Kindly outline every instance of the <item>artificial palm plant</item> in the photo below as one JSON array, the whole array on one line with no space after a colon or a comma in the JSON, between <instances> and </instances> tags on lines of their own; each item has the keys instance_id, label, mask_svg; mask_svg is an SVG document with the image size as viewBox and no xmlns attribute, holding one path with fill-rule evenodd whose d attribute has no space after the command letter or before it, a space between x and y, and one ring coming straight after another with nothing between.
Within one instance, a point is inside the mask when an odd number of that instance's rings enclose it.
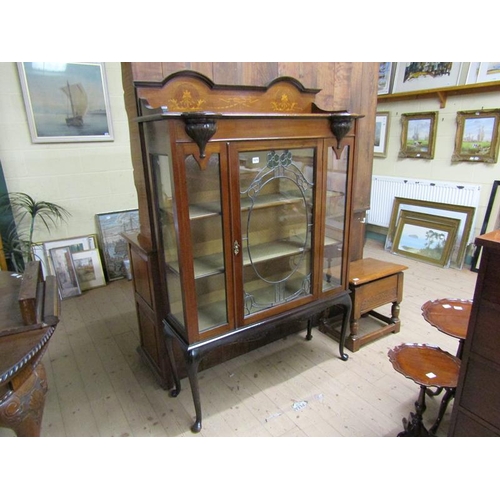
<instances>
[{"instance_id":1,"label":"artificial palm plant","mask_svg":"<svg viewBox=\"0 0 500 500\"><path fill-rule=\"evenodd\" d=\"M27 194L20 192L15 192L6 194L0 197L0 213L4 213L9 210L12 211L15 220L10 228L5 240L5 246L7 251L11 253L11 261L16 271L21 271L24 267L24 262L33 261L33 254L31 250L33 242L33 237L38 221L49 231L60 223L66 220L71 214L64 208L54 203L36 200ZM17 257L23 257L20 263Z\"/></svg>"}]
</instances>

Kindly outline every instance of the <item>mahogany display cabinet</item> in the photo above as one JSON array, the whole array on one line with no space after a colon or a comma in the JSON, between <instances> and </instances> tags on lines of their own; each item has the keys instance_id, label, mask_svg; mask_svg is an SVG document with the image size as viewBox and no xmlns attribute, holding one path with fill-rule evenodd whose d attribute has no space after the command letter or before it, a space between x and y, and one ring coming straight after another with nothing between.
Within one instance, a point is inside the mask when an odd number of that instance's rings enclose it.
<instances>
[{"instance_id":1,"label":"mahogany display cabinet","mask_svg":"<svg viewBox=\"0 0 500 500\"><path fill-rule=\"evenodd\" d=\"M201 430L201 406L197 377L200 361L211 358L215 363L219 352L234 349L261 339L268 341L297 331L301 324L307 326L307 339L311 339L311 329L327 318L330 308L342 308L344 321L339 345L340 359L347 360L344 348L346 329L351 311L348 283L349 245L349 226L352 219L353 161L356 144L356 122L363 116L342 111L324 111L314 104L315 91L307 90L294 78L278 78L264 88L219 86L195 72L181 72L170 77L160 85L141 87L136 122L138 127L148 212L151 223L151 244L142 244L140 235L128 236L141 338L140 350L162 382L176 396L180 389L180 379L188 374L197 415L192 431Z\"/></svg>"}]
</instances>

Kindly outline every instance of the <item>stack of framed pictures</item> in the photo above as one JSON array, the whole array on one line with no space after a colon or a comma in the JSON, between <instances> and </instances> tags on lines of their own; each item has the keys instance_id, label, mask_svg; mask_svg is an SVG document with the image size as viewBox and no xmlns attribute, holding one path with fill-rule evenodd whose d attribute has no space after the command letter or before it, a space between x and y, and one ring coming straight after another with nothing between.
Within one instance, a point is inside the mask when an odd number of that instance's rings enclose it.
<instances>
[{"instance_id":1,"label":"stack of framed pictures","mask_svg":"<svg viewBox=\"0 0 500 500\"><path fill-rule=\"evenodd\" d=\"M129 273L128 268L129 264L128 247L126 241L122 235L124 233L134 232L139 230L139 216L138 209L132 209L113 212L102 213L96 214L96 224L98 229L99 239L106 271L107 279L111 281L128 277Z\"/></svg>"},{"instance_id":2,"label":"stack of framed pictures","mask_svg":"<svg viewBox=\"0 0 500 500\"><path fill-rule=\"evenodd\" d=\"M96 235L88 235L65 239L55 240L35 244L31 247L34 259L40 261L44 276L55 275L57 280L62 299L79 295L84 291L106 285L106 282L99 252Z\"/></svg>"},{"instance_id":3,"label":"stack of framed pictures","mask_svg":"<svg viewBox=\"0 0 500 500\"><path fill-rule=\"evenodd\" d=\"M396 197L394 200L390 223L386 240L385 249L393 253L403 255L414 259L444 267L450 266L459 269L463 267L468 242L475 215L475 207L471 207Z\"/></svg>"}]
</instances>

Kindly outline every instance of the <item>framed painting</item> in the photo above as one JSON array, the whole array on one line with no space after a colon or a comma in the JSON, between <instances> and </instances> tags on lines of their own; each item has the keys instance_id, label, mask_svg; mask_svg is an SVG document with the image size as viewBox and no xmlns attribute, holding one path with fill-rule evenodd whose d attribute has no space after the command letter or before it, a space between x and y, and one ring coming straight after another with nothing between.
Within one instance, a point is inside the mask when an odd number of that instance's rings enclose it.
<instances>
[{"instance_id":1,"label":"framed painting","mask_svg":"<svg viewBox=\"0 0 500 500\"><path fill-rule=\"evenodd\" d=\"M377 112L376 116L375 129L374 156L377 157L386 157L387 153L389 122L390 115L389 112Z\"/></svg>"},{"instance_id":2,"label":"framed painting","mask_svg":"<svg viewBox=\"0 0 500 500\"><path fill-rule=\"evenodd\" d=\"M109 281L127 277L126 267L124 261L128 259L128 246L122 234L139 230L139 216L138 209L133 209L114 212L96 214L96 221L106 274Z\"/></svg>"},{"instance_id":3,"label":"framed painting","mask_svg":"<svg viewBox=\"0 0 500 500\"><path fill-rule=\"evenodd\" d=\"M397 62L396 67L393 88L392 92L395 93L421 91L431 89L453 86L457 86L459 81L462 63L458 62Z\"/></svg>"},{"instance_id":4,"label":"framed painting","mask_svg":"<svg viewBox=\"0 0 500 500\"><path fill-rule=\"evenodd\" d=\"M73 253L97 248L97 235L87 235L85 236L79 236L65 239L53 240L41 243L34 244L32 247L32 252L37 260L41 261L44 276L55 274L50 257L50 250L54 248L65 247L69 247L72 254Z\"/></svg>"},{"instance_id":5,"label":"framed painting","mask_svg":"<svg viewBox=\"0 0 500 500\"><path fill-rule=\"evenodd\" d=\"M406 113L401 115L402 132L401 133L401 148L399 154L399 158L409 158L430 159L434 158L436 132L438 112L428 112L426 113Z\"/></svg>"},{"instance_id":6,"label":"framed painting","mask_svg":"<svg viewBox=\"0 0 500 500\"><path fill-rule=\"evenodd\" d=\"M451 218L437 216L414 212L402 211L397 227L392 252L399 255L403 255L414 259L444 267L449 265L452 249L456 236L460 220Z\"/></svg>"},{"instance_id":7,"label":"framed painting","mask_svg":"<svg viewBox=\"0 0 500 500\"><path fill-rule=\"evenodd\" d=\"M378 90L378 95L390 94L392 79L394 63L390 62L380 62L379 65Z\"/></svg>"},{"instance_id":8,"label":"framed painting","mask_svg":"<svg viewBox=\"0 0 500 500\"><path fill-rule=\"evenodd\" d=\"M480 62L477 77L477 83L485 82L496 81L500 80L500 62Z\"/></svg>"},{"instance_id":9,"label":"framed painting","mask_svg":"<svg viewBox=\"0 0 500 500\"><path fill-rule=\"evenodd\" d=\"M454 152L452 156L452 162L473 162L496 163L498 156L498 149L499 145L498 136L498 128L500 113L500 109L461 111L457 113L457 127Z\"/></svg>"},{"instance_id":10,"label":"framed painting","mask_svg":"<svg viewBox=\"0 0 500 500\"><path fill-rule=\"evenodd\" d=\"M456 238L452 251L450 265L455 268L462 269L471 231L474 223L476 209L473 207L443 203L399 197L395 197L393 204L389 226L385 244L385 250L390 251L393 246L395 239L395 235L399 221L400 215L402 210L411 210L436 216L453 218L460 220Z\"/></svg>"},{"instance_id":11,"label":"framed painting","mask_svg":"<svg viewBox=\"0 0 500 500\"><path fill-rule=\"evenodd\" d=\"M113 141L113 131L104 63L60 62L19 62L18 68L32 142L39 143L106 141Z\"/></svg>"},{"instance_id":12,"label":"framed painting","mask_svg":"<svg viewBox=\"0 0 500 500\"><path fill-rule=\"evenodd\" d=\"M97 287L105 286L106 282L100 256L98 249L89 250L72 253L72 257L78 280L80 288L82 292Z\"/></svg>"},{"instance_id":13,"label":"framed painting","mask_svg":"<svg viewBox=\"0 0 500 500\"><path fill-rule=\"evenodd\" d=\"M500 180L495 180L493 184L483 223L481 228L480 235L484 234L500 229ZM479 271L481 255L481 248L476 246L471 263L471 270L477 272Z\"/></svg>"},{"instance_id":14,"label":"framed painting","mask_svg":"<svg viewBox=\"0 0 500 500\"><path fill-rule=\"evenodd\" d=\"M62 299L81 295L81 292L74 264L72 258L70 247L61 247L59 248L52 248L50 251L50 256L61 296Z\"/></svg>"}]
</instances>

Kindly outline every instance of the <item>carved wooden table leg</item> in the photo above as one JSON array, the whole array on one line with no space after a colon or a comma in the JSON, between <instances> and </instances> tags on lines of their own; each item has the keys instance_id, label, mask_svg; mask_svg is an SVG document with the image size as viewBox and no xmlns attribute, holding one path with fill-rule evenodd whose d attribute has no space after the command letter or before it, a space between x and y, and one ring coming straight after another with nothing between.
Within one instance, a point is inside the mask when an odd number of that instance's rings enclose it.
<instances>
[{"instance_id":1,"label":"carved wooden table leg","mask_svg":"<svg viewBox=\"0 0 500 500\"><path fill-rule=\"evenodd\" d=\"M399 321L400 310L400 306L399 302L396 301L392 303L391 310L391 319L390 321L395 324L400 322ZM398 331L393 333L399 333L399 328Z\"/></svg>"},{"instance_id":2,"label":"carved wooden table leg","mask_svg":"<svg viewBox=\"0 0 500 500\"><path fill-rule=\"evenodd\" d=\"M39 363L22 384L13 391L4 400L0 402L0 426L11 429L20 437L40 437L41 426L45 402L46 393L48 389L46 374L43 364Z\"/></svg>"}]
</instances>

